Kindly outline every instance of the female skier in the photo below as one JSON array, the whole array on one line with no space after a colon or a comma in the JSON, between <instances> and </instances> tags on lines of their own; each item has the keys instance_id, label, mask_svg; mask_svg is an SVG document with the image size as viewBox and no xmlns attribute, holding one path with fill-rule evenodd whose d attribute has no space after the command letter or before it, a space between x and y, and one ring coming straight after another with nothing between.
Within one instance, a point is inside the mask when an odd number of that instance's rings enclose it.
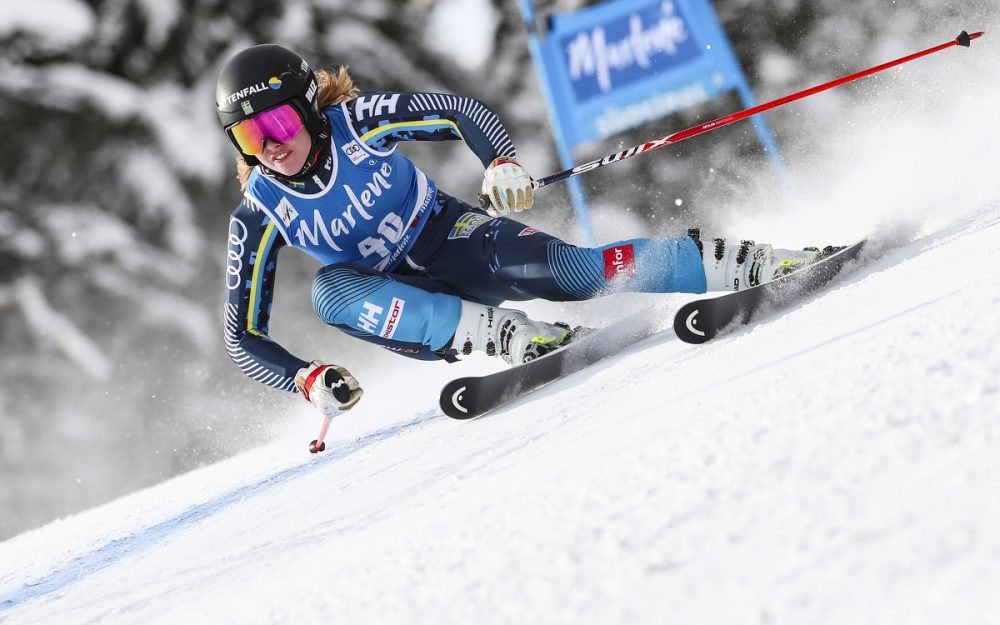
<instances>
[{"instance_id":1,"label":"female skier","mask_svg":"<svg viewBox=\"0 0 1000 625\"><path fill-rule=\"evenodd\" d=\"M229 221L225 342L230 357L249 377L277 388L299 393L328 418L351 409L364 393L347 368L296 358L268 336L278 250L286 245L298 248L323 263L312 285L312 305L321 320L351 335L413 358L455 360L455 354L481 350L517 365L568 343L575 336L569 326L532 320L520 311L498 307L502 302L541 298L554 301L582 301L610 291L703 293L707 290L734 290L762 283L818 256L816 252L774 250L768 245L727 245L720 238L703 258L699 235L662 239L631 239L596 248L578 248L507 217L532 206L532 179L515 159L514 145L494 111L477 100L441 94L378 92L360 94L345 70L312 70L306 61L286 48L270 44L251 47L235 55L222 70L216 88L216 106L222 127L240 154L237 163L244 197ZM490 200L485 212L445 193L395 148L398 141L463 139L485 166L482 194Z\"/></svg>"}]
</instances>

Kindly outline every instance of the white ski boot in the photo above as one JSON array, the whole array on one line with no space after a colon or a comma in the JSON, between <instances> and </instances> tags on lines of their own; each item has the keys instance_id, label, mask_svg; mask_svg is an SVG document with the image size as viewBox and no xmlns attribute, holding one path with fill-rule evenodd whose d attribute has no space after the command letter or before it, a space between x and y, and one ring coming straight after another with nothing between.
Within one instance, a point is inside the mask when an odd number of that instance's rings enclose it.
<instances>
[{"instance_id":1,"label":"white ski boot","mask_svg":"<svg viewBox=\"0 0 1000 625\"><path fill-rule=\"evenodd\" d=\"M514 365L526 363L572 341L575 335L568 325L561 323L551 324L532 320L520 311L484 305L463 300L461 314L452 344L460 352L467 355L474 350L485 351L490 357L498 354L508 363Z\"/></svg>"},{"instance_id":2,"label":"white ski boot","mask_svg":"<svg viewBox=\"0 0 1000 625\"><path fill-rule=\"evenodd\" d=\"M688 230L688 235L695 241L702 255L708 291L737 291L764 284L819 260L843 248L829 246L821 250L815 247L808 247L801 250L774 249L770 244L757 244L751 240L742 240L739 245L727 245L724 238L716 238L707 246L702 242L699 229Z\"/></svg>"}]
</instances>

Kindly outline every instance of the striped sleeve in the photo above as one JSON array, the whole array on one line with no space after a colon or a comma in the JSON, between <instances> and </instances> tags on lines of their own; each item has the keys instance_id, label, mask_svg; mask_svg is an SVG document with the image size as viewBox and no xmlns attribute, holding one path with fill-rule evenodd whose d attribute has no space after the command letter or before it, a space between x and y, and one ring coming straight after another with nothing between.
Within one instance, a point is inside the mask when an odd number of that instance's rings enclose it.
<instances>
[{"instance_id":1,"label":"striped sleeve","mask_svg":"<svg viewBox=\"0 0 1000 625\"><path fill-rule=\"evenodd\" d=\"M485 166L498 156L516 156L515 147L505 127L496 113L482 101L447 94L425 93L366 93L346 103L345 107L357 134L365 143L376 150L387 151L400 141L464 140Z\"/></svg>"},{"instance_id":2,"label":"striped sleeve","mask_svg":"<svg viewBox=\"0 0 1000 625\"><path fill-rule=\"evenodd\" d=\"M224 342L229 357L250 378L272 387L296 393L294 374L308 363L292 355L269 337L268 327L273 297L277 255L284 243L275 226L263 211L255 210L249 201L245 200L230 217L226 275L227 300L224 307Z\"/></svg>"}]
</instances>

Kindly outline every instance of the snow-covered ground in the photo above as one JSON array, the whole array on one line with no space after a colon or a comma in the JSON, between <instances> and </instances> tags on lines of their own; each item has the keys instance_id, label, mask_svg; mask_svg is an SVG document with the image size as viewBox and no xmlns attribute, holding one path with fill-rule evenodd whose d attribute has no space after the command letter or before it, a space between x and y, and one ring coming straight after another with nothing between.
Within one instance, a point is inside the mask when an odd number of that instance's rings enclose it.
<instances>
[{"instance_id":1,"label":"snow-covered ground","mask_svg":"<svg viewBox=\"0 0 1000 625\"><path fill-rule=\"evenodd\" d=\"M435 409L436 391L448 377L497 367L495 362L473 359L456 368L408 363L382 373L351 364L368 391L362 405L336 421L323 455L305 453L320 420L300 401L298 421L283 421L276 442L0 543L0 625L70 624L449 624L774 623L806 625L873 623L970 625L1000 620L1000 319L1000 181L995 174L1000 134L997 124L996 45L986 36L974 46L895 73L865 108L836 112L837 129L822 152L795 159L801 192L776 203L766 189L715 216L731 236L749 236L783 245L846 242L875 229L877 254L809 301L700 347L682 344L668 331L485 418L467 422L450 421ZM684 296L629 296L576 307L531 303L528 311L590 324L634 306L655 306L664 311L664 326ZM819 96L795 105L805 120L830 119Z\"/></svg>"},{"instance_id":2,"label":"snow-covered ground","mask_svg":"<svg viewBox=\"0 0 1000 625\"><path fill-rule=\"evenodd\" d=\"M1000 483L1000 324L995 320L1000 301L1000 201L976 207L948 225L895 244L818 297L700 348L680 343L669 331L500 412L471 422L453 422L432 408L383 418L385 424L367 434L334 436L326 453L308 457L301 440L282 440L0 544L0 623L419 623L996 623L1000 615Z\"/></svg>"}]
</instances>

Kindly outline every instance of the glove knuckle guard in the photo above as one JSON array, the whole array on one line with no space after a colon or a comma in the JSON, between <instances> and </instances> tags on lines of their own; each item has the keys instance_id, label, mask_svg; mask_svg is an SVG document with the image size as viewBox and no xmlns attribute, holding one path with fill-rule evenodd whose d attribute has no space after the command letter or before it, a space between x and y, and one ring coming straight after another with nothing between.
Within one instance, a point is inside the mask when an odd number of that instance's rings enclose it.
<instances>
[{"instance_id":1,"label":"glove knuckle guard","mask_svg":"<svg viewBox=\"0 0 1000 625\"><path fill-rule=\"evenodd\" d=\"M313 361L309 366L300 370L296 377L296 383L305 398L318 410L325 416L332 418L350 409L359 402L363 395L363 391L356 380L346 368L323 364L318 361Z\"/></svg>"},{"instance_id":2,"label":"glove knuckle guard","mask_svg":"<svg viewBox=\"0 0 1000 625\"><path fill-rule=\"evenodd\" d=\"M497 157L488 167L485 173L482 188L483 194L489 197L491 208L483 207L490 214L497 217L509 215L512 211L519 212L531 207L533 203L532 194L533 190L531 178L520 164L510 157Z\"/></svg>"}]
</instances>

